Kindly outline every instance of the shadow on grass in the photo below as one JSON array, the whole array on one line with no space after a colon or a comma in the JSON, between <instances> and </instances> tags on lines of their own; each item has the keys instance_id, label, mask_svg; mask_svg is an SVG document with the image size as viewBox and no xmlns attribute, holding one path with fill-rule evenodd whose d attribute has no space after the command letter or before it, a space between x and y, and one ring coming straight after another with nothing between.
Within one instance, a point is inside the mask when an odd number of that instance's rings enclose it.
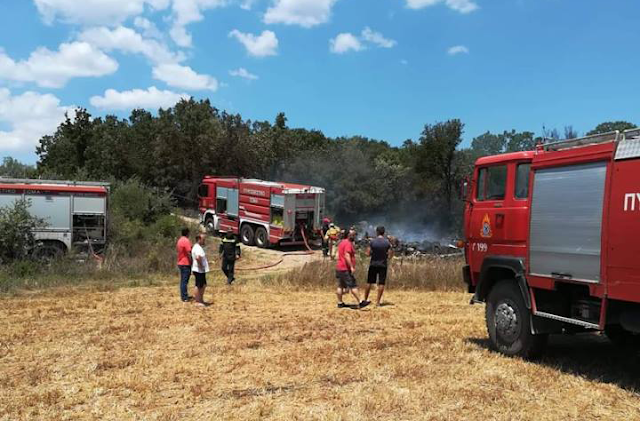
<instances>
[{"instance_id":1,"label":"shadow on grass","mask_svg":"<svg viewBox=\"0 0 640 421\"><path fill-rule=\"evenodd\" d=\"M613 384L631 392L640 393L640 362L638 350L621 349L613 345L603 334L588 333L572 335L550 335L548 346L542 357L529 362L546 366L566 373L580 376L596 382ZM468 338L467 342L486 349L491 349L488 338Z\"/></svg>"},{"instance_id":2,"label":"shadow on grass","mask_svg":"<svg viewBox=\"0 0 640 421\"><path fill-rule=\"evenodd\" d=\"M356 310L360 310L360 307L356 304L345 304L345 306L341 308L337 308L340 309L347 309Z\"/></svg>"}]
</instances>

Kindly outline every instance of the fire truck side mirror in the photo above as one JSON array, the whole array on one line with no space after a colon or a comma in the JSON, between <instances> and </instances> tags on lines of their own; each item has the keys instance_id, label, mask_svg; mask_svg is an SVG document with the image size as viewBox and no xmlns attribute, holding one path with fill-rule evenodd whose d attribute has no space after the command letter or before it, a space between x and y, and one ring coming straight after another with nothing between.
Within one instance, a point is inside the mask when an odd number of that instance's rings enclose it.
<instances>
[{"instance_id":1,"label":"fire truck side mirror","mask_svg":"<svg viewBox=\"0 0 640 421\"><path fill-rule=\"evenodd\" d=\"M462 182L460 188L460 200L465 201L469 200L468 199L469 187L470 184L468 178L465 178Z\"/></svg>"}]
</instances>

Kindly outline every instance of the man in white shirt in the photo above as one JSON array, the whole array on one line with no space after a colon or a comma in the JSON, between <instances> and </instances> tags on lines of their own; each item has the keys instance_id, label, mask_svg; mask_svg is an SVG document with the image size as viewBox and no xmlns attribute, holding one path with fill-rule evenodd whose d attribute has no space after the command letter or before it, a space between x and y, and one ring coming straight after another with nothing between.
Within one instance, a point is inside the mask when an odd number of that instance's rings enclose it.
<instances>
[{"instance_id":1,"label":"man in white shirt","mask_svg":"<svg viewBox=\"0 0 640 421\"><path fill-rule=\"evenodd\" d=\"M196 290L194 299L197 304L201 306L205 305L203 297L206 286L206 273L209 272L209 266L203 246L206 244L206 237L203 233L196 236L196 243L192 248L192 271L195 278Z\"/></svg>"}]
</instances>

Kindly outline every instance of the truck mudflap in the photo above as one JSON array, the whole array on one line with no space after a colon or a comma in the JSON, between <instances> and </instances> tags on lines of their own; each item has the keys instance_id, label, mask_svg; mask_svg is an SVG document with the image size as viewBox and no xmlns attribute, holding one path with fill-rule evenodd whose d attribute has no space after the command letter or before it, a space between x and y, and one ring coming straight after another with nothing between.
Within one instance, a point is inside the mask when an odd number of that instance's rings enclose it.
<instances>
[{"instance_id":1,"label":"truck mudflap","mask_svg":"<svg viewBox=\"0 0 640 421\"><path fill-rule=\"evenodd\" d=\"M476 303L484 302L493 284L502 279L492 279L491 273L492 269L505 269L513 273L514 279L518 284L522 294L525 304L528 309L532 309L530 294L525 275L525 268L524 259L512 256L489 256L484 259L481 270L479 280L475 288L474 296L471 300L471 304Z\"/></svg>"},{"instance_id":2,"label":"truck mudflap","mask_svg":"<svg viewBox=\"0 0 640 421\"><path fill-rule=\"evenodd\" d=\"M462 269L462 274L464 283L468 285L467 286L468 293L475 293L476 289L475 285L472 284L471 276L471 272L470 265L465 265Z\"/></svg>"}]
</instances>

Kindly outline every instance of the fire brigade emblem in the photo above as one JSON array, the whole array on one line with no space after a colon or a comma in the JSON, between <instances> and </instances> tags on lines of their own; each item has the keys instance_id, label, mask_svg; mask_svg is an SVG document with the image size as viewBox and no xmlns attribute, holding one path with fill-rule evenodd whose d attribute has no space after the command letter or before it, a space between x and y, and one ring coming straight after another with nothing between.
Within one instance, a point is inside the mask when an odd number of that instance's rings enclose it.
<instances>
[{"instance_id":1,"label":"fire brigade emblem","mask_svg":"<svg viewBox=\"0 0 640 421\"><path fill-rule=\"evenodd\" d=\"M487 214L486 213L482 221L482 226L480 235L485 238L491 238L493 233L492 232L489 215Z\"/></svg>"}]
</instances>

